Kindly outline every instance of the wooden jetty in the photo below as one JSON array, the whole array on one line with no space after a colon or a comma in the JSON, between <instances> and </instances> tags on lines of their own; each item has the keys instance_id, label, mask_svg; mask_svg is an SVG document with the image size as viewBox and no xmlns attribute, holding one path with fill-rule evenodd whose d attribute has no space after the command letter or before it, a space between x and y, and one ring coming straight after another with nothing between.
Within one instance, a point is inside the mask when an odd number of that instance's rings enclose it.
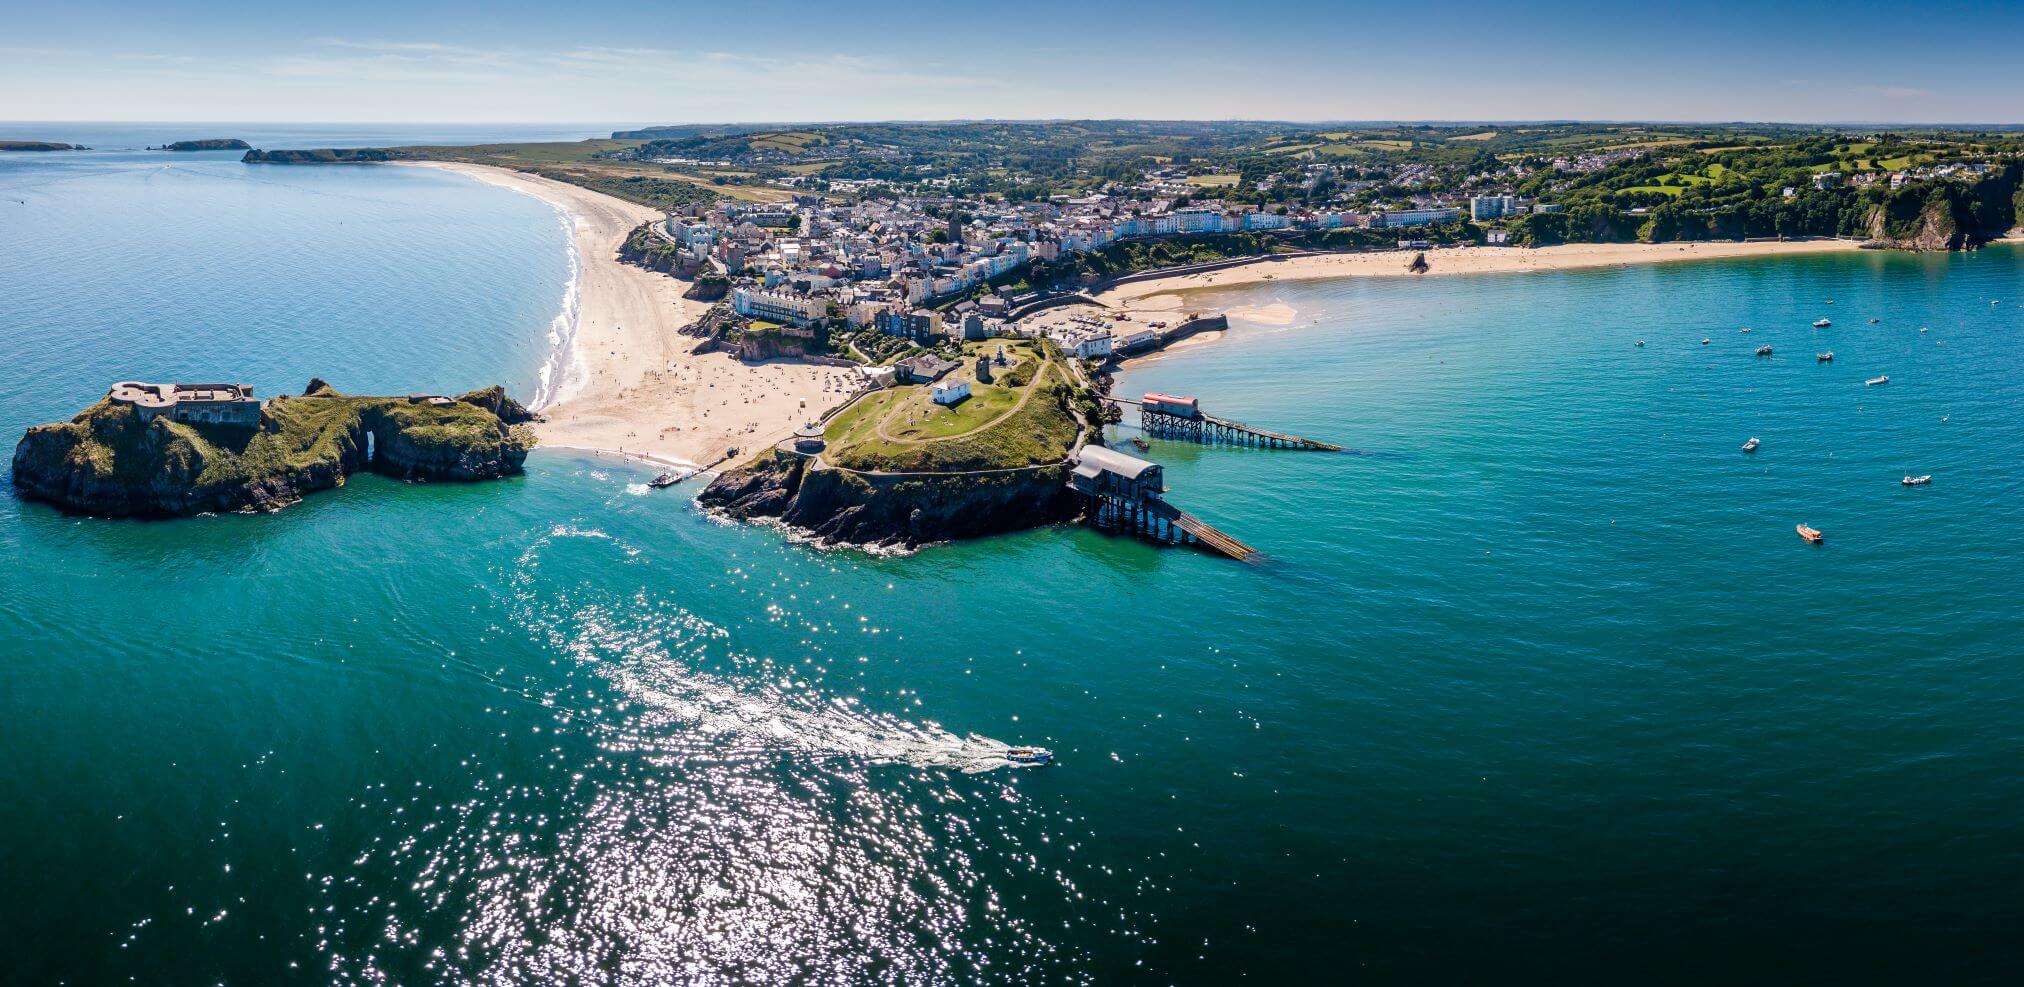
<instances>
[{"instance_id":1,"label":"wooden jetty","mask_svg":"<svg viewBox=\"0 0 2024 987\"><path fill-rule=\"evenodd\" d=\"M1271 448L1319 451L1343 451L1340 446L1315 440L1279 433L1216 417L1202 412L1196 399L1149 393L1141 401L1112 397L1106 399L1116 403L1139 407L1141 428L1149 434L1200 442L1222 442Z\"/></svg>"},{"instance_id":2,"label":"wooden jetty","mask_svg":"<svg viewBox=\"0 0 2024 987\"><path fill-rule=\"evenodd\" d=\"M1088 504L1087 520L1098 529L1125 532L1161 543L1182 545L1193 544L1243 562L1258 556L1257 550L1170 504L1164 498L1163 470L1159 465L1100 446L1086 446L1076 453L1076 465L1069 478L1069 485L1084 496Z\"/></svg>"}]
</instances>

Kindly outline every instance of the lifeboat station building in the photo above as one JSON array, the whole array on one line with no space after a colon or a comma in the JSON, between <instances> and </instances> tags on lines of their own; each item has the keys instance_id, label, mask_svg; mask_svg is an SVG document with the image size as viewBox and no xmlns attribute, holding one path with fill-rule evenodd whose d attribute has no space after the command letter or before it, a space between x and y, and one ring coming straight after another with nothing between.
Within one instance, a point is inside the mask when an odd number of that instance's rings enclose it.
<instances>
[{"instance_id":1,"label":"lifeboat station building","mask_svg":"<svg viewBox=\"0 0 2024 987\"><path fill-rule=\"evenodd\" d=\"M243 384L184 383L158 384L128 381L116 384L108 391L108 399L115 403L133 406L143 422L163 416L180 423L258 427L264 401L253 397L253 387Z\"/></svg>"}]
</instances>

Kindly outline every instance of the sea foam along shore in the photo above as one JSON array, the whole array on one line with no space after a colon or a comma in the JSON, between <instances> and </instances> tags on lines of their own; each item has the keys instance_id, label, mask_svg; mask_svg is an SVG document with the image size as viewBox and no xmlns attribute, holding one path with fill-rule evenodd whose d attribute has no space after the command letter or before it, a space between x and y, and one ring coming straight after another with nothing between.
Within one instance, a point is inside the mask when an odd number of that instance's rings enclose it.
<instances>
[{"instance_id":1,"label":"sea foam along shore","mask_svg":"<svg viewBox=\"0 0 2024 987\"><path fill-rule=\"evenodd\" d=\"M693 354L696 341L676 331L700 317L708 304L682 298L680 281L618 261L617 250L632 228L661 218L657 211L570 184L499 168L454 163L420 162L402 165L445 169L541 199L567 214L573 233L575 289L551 333L567 355L551 359L558 382L540 410L548 420L535 427L544 447L618 453L653 463L687 466L714 463L735 447L742 456L790 435L795 428L848 396L849 373L837 368L782 362L745 364L723 354Z\"/></svg>"}]
</instances>

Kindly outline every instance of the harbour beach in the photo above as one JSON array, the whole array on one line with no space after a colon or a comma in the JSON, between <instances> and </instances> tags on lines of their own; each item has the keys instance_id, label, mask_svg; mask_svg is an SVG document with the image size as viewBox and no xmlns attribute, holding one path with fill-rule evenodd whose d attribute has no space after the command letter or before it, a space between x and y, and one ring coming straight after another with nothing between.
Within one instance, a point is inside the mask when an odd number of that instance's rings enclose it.
<instances>
[{"instance_id":1,"label":"harbour beach","mask_svg":"<svg viewBox=\"0 0 2024 987\"><path fill-rule=\"evenodd\" d=\"M634 227L660 218L658 211L566 183L489 166L434 162L408 165L444 169L541 199L570 218L577 269L574 326L557 329L555 342L566 350L545 403L535 409L548 419L535 427L544 447L625 454L655 464L695 468L723 459L729 449L750 450L786 437L802 420L814 418L849 396L850 374L836 368L782 361L748 364L722 353L693 354L697 341L678 332L706 312L708 303L683 298L681 281L618 261L616 250Z\"/></svg>"},{"instance_id":2,"label":"harbour beach","mask_svg":"<svg viewBox=\"0 0 2024 987\"><path fill-rule=\"evenodd\" d=\"M1221 314L1244 323L1276 329L1292 328L1300 322L1301 312L1284 300L1247 298L1248 303L1224 309L1224 296L1206 297L1218 289L1252 288L1276 283L1315 282L1354 278L1550 272L1700 260L1716 260L1847 252L1861 249L1856 241L1823 238L1797 241L1738 242L1565 244L1534 248L1470 247L1427 250L1431 268L1424 275L1413 275L1406 265L1418 251L1387 251L1310 255L1281 259L1267 258L1215 271L1136 281L1110 288L1091 296L1102 306L1074 305L1050 311L1049 318L1063 321L1080 316L1119 319L1121 330ZM1223 330L1190 336L1168 347L1134 354L1128 361L1142 361L1179 346L1202 345L1223 338Z\"/></svg>"}]
</instances>

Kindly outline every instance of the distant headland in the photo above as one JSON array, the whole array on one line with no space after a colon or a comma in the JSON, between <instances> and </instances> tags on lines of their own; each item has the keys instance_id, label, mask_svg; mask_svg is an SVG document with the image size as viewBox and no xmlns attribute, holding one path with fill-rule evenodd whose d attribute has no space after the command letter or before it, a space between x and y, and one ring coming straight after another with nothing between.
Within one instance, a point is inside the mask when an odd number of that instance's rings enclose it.
<instances>
[{"instance_id":1,"label":"distant headland","mask_svg":"<svg viewBox=\"0 0 2024 987\"><path fill-rule=\"evenodd\" d=\"M21 140L0 140L0 152L16 151L23 152L76 150L90 150L85 146L56 142L30 141Z\"/></svg>"},{"instance_id":2,"label":"distant headland","mask_svg":"<svg viewBox=\"0 0 2024 987\"><path fill-rule=\"evenodd\" d=\"M365 470L409 480L482 480L518 473L536 439L524 424L535 417L497 386L453 398L435 395L374 397L342 395L320 379L312 379L301 396L260 400L248 385L122 382L71 421L30 427L17 446L13 461L14 483L27 498L49 502L69 512L102 517L176 517L212 512L280 509L310 492L341 486L350 474Z\"/></svg>"},{"instance_id":3,"label":"distant headland","mask_svg":"<svg viewBox=\"0 0 2024 987\"><path fill-rule=\"evenodd\" d=\"M251 150L251 145L244 140L228 138L215 138L211 139L178 141L149 149L179 152L213 151L226 150Z\"/></svg>"}]
</instances>

